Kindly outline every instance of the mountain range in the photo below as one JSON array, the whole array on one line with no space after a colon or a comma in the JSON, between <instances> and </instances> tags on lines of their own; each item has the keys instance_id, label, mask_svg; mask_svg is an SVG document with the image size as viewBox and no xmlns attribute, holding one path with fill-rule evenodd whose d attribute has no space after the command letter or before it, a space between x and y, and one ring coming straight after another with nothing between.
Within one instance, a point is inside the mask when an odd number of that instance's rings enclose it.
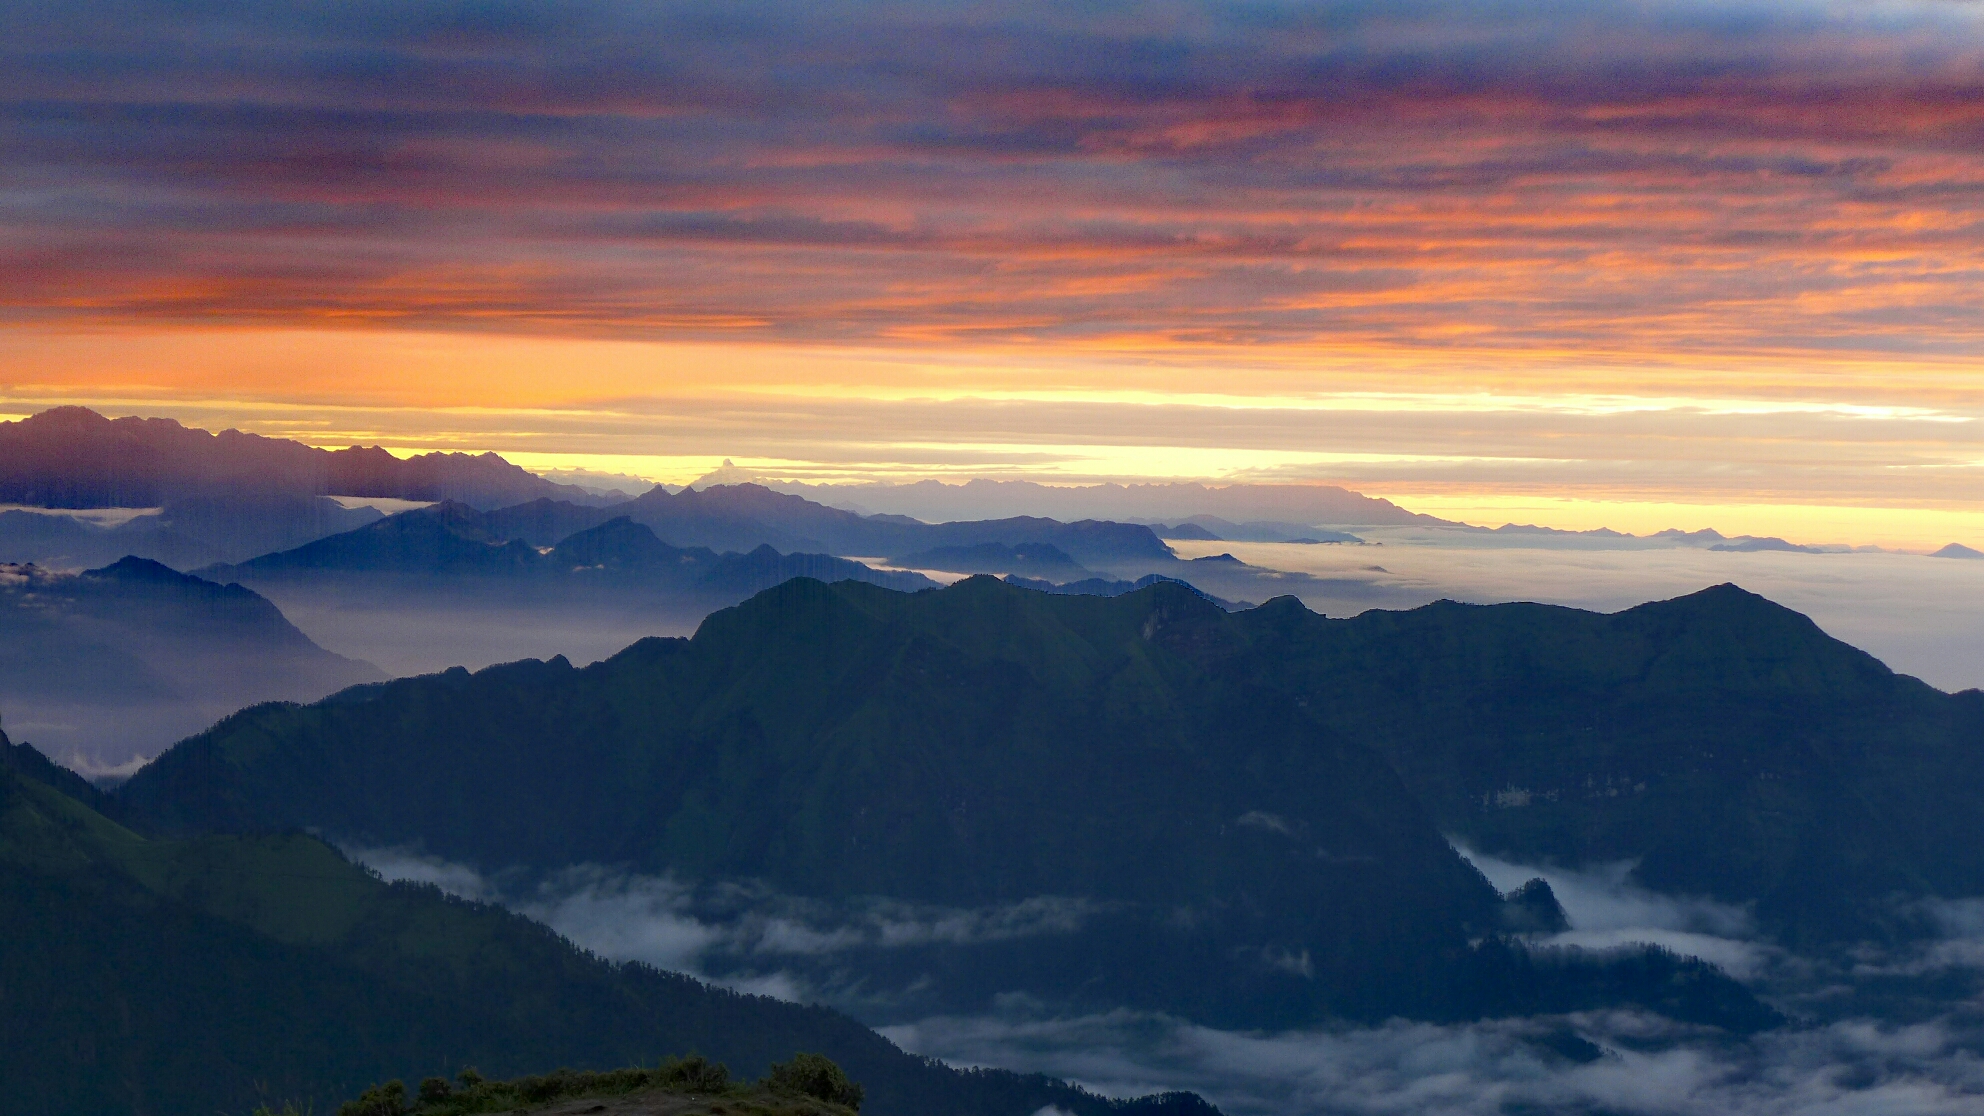
<instances>
[{"instance_id":1,"label":"mountain range","mask_svg":"<svg viewBox=\"0 0 1984 1116\"><path fill-rule=\"evenodd\" d=\"M200 572L214 578L248 583L301 581L356 576L375 586L384 578L421 580L423 592L476 591L481 578L525 578L546 581L550 593L639 588L669 596L741 599L795 575L830 581L850 578L909 591L933 586L930 580L909 572L875 570L863 564L823 554L782 554L762 543L747 553L716 553L704 547L678 547L662 542L649 527L621 514L571 532L544 549L533 544L541 512L578 511L568 504L548 509L530 505L489 514L450 500L235 565L214 566ZM442 579L446 585L429 584L426 579Z\"/></svg>"},{"instance_id":2,"label":"mountain range","mask_svg":"<svg viewBox=\"0 0 1984 1116\"><path fill-rule=\"evenodd\" d=\"M501 909L445 897L429 885L388 884L305 834L185 839L147 838L92 809L94 789L0 733L0 983L0 1038L7 1110L59 1116L241 1112L260 1104L324 1111L376 1081L452 1075L470 1067L499 1078L563 1065L606 1070L696 1050L748 1077L799 1051L825 1052L864 1086L869 1116L1020 1116L1049 1109L1077 1116L1218 1116L1215 1109L1186 1093L1113 1101L1043 1077L984 1070L961 1071L904 1053L873 1032L832 1011L728 992L641 965L606 963L540 926Z\"/></svg>"},{"instance_id":3,"label":"mountain range","mask_svg":"<svg viewBox=\"0 0 1984 1116\"><path fill-rule=\"evenodd\" d=\"M823 484L771 482L778 491L832 506L872 513L902 514L924 520L995 519L1026 515L1048 515L1060 518L1174 523L1192 516L1207 515L1234 521L1274 521L1306 525L1405 526L1447 525L1449 521L1405 510L1386 500L1369 497L1336 486L1316 484L1254 484L1208 485L1193 482L1077 485L1049 485L1030 481L975 479L959 484L929 480L906 484L871 483ZM732 468L718 471L695 483L699 486L745 483L759 479L746 470Z\"/></svg>"},{"instance_id":4,"label":"mountain range","mask_svg":"<svg viewBox=\"0 0 1984 1116\"><path fill-rule=\"evenodd\" d=\"M361 845L409 847L493 871L611 864L720 891L742 885L826 910L880 901L961 913L1006 933L851 945L813 975L861 988L868 1017L975 1009L1012 992L1081 1010L1133 1005L1226 1026L1287 1026L1337 1018L1457 1018L1634 1003L1697 1021L1742 1028L1768 1025L1774 1015L1714 969L1657 952L1533 955L1502 936L1521 915L1453 850L1378 749L1316 717L1296 691L1264 685L1246 617L1288 623L1285 606L1229 614L1188 587L1164 582L1118 597L1042 594L979 576L940 591L904 595L859 582L790 581L707 619L692 640L648 639L583 670L554 659L355 688L317 705L249 709L164 755L120 789L119 801L149 828L174 833L262 832L303 825Z\"/></svg>"},{"instance_id":5,"label":"mountain range","mask_svg":"<svg viewBox=\"0 0 1984 1116\"><path fill-rule=\"evenodd\" d=\"M182 571L217 563L236 562L363 526L383 517L377 508L364 505L348 507L329 497L237 494L224 497L190 497L175 499L154 513L133 515L116 522L100 523L84 516L19 509L0 511L0 560L66 571L108 564L126 556L144 557Z\"/></svg>"},{"instance_id":6,"label":"mountain range","mask_svg":"<svg viewBox=\"0 0 1984 1116\"><path fill-rule=\"evenodd\" d=\"M147 508L189 497L254 495L387 497L421 501L452 499L487 508L512 505L545 496L583 504L603 501L577 486L553 484L492 454L431 453L400 460L379 447L325 451L287 440L229 430L214 434L165 419L107 418L85 407L64 406L0 425L0 502L56 508Z\"/></svg>"},{"instance_id":7,"label":"mountain range","mask_svg":"<svg viewBox=\"0 0 1984 1116\"><path fill-rule=\"evenodd\" d=\"M1085 508L1165 509L1164 520L1217 512L1299 528L1318 519L1395 524L1439 524L1386 503L1327 486L1109 486L1073 490L1016 481L898 487L942 498L918 510L933 523L896 514L862 515L752 483L712 484L671 492L661 485L631 500L546 481L493 455L429 454L401 460L379 448L329 451L230 430L214 434L161 419L105 418L85 408L65 406L0 426L0 501L46 508L163 508L114 527L0 509L0 558L76 570L134 553L183 569L236 564L362 525L373 511L328 504L319 497L457 503L501 515L490 530L540 548L624 514L672 546L745 554L767 545L779 552L886 560L899 567L912 557L947 573L991 572L1056 580L1184 578L1227 600L1260 600L1279 592L1317 590L1354 606L1380 605L1385 594L1354 578L1329 583L1227 560L1183 563L1148 526L1075 514ZM332 638L360 635L352 650L371 655L380 644L331 612L301 618L313 630L328 621ZM1050 569L1009 553L988 566L986 547L1056 549L1070 561ZM1066 509L1070 522L1023 514L971 519L979 505L1035 511ZM1293 534L1240 530L1245 537L1336 538L1304 528Z\"/></svg>"},{"instance_id":8,"label":"mountain range","mask_svg":"<svg viewBox=\"0 0 1984 1116\"><path fill-rule=\"evenodd\" d=\"M911 592L935 584L917 573L877 569L827 554L782 553L762 543L744 554L664 544L648 527L622 515L577 514L602 510L546 501L489 513L452 501L398 514L360 528L237 564L201 569L201 576L251 586L327 642L379 662L397 674L563 653L589 662L644 636L692 630L704 615L792 577L861 580ZM570 527L554 544L539 541Z\"/></svg>"},{"instance_id":9,"label":"mountain range","mask_svg":"<svg viewBox=\"0 0 1984 1116\"><path fill-rule=\"evenodd\" d=\"M52 573L33 566L0 565L0 703L14 727L60 755L80 754L100 764L115 765L136 756L148 756L243 706L274 700L312 700L350 685L384 678L378 668L325 651L292 625L270 601L238 585L223 585L181 573L146 559L126 558L111 565L77 574Z\"/></svg>"}]
</instances>

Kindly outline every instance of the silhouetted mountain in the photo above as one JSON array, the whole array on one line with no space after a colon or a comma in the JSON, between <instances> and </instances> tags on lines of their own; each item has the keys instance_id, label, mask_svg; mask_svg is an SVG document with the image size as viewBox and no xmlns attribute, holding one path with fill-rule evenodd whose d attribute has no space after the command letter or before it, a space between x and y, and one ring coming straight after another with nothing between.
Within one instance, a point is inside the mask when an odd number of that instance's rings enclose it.
<instances>
[{"instance_id":1,"label":"silhouetted mountain","mask_svg":"<svg viewBox=\"0 0 1984 1116\"><path fill-rule=\"evenodd\" d=\"M1186 581L1152 573L1134 581L1093 578L1070 582L1058 583L1010 575L1004 578L1007 583L1026 589L1060 595L1087 595L1113 597L1136 591L1158 583L1170 583L1182 586L1228 611L1255 607L1249 602L1230 602L1203 592Z\"/></svg>"},{"instance_id":2,"label":"silhouetted mountain","mask_svg":"<svg viewBox=\"0 0 1984 1116\"><path fill-rule=\"evenodd\" d=\"M471 1065L499 1077L566 1066L604 1069L694 1049L751 1077L800 1050L825 1052L865 1087L867 1116L1027 1116L1050 1106L1081 1116L1205 1116L1215 1111L1190 1094L1114 1102L1045 1078L982 1070L963 1072L904 1053L876 1034L831 1011L716 990L683 976L598 960L521 916L445 897L431 887L386 884L304 834L148 841L63 793L62 772L0 735L0 910L5 912L6 948L0 951L0 1034L8 1111L64 1116L141 1112L172 1113L244 1112L254 1104L290 1101L321 1112L376 1080L450 1074Z\"/></svg>"},{"instance_id":3,"label":"silhouetted mountain","mask_svg":"<svg viewBox=\"0 0 1984 1116\"><path fill-rule=\"evenodd\" d=\"M490 513L447 501L245 563L202 570L203 576L253 585L329 644L373 659L401 674L564 653L586 661L607 656L642 636L690 631L706 614L792 577L862 580L910 592L935 585L919 574L873 569L861 563L822 554L784 554L764 545L744 554L668 546L642 525L620 515L541 549L516 533L547 530L582 518L572 504L541 503Z\"/></svg>"},{"instance_id":4,"label":"silhouetted mountain","mask_svg":"<svg viewBox=\"0 0 1984 1116\"><path fill-rule=\"evenodd\" d=\"M1712 545L1707 549L1718 552L1774 552L1819 554L1825 552L1821 547L1794 544L1777 537L1754 537L1746 536L1736 540Z\"/></svg>"},{"instance_id":5,"label":"silhouetted mountain","mask_svg":"<svg viewBox=\"0 0 1984 1116\"><path fill-rule=\"evenodd\" d=\"M457 500L480 507L503 507L546 496L583 504L608 502L574 486L553 484L493 455L432 453L401 460L379 447L325 451L290 441L226 430L216 435L166 419L106 418L84 407L59 407L13 423L0 423L0 502L64 508L151 507L189 497L260 495L388 497L421 501Z\"/></svg>"},{"instance_id":6,"label":"silhouetted mountain","mask_svg":"<svg viewBox=\"0 0 1984 1116\"><path fill-rule=\"evenodd\" d=\"M622 594L633 591L737 600L791 577L806 576L825 581L854 579L911 591L935 584L917 574L876 570L857 562L820 554L782 554L762 544L747 554L717 554L705 548L680 549L661 542L649 528L623 515L574 533L542 552L517 533L554 525L579 508L544 502L487 514L463 504L446 502L396 515L362 528L233 566L215 567L202 573L252 584L352 578L440 579L442 584L423 586L432 591L472 591L492 578L504 580L503 592L542 591L550 603L593 590Z\"/></svg>"},{"instance_id":7,"label":"silhouetted mountain","mask_svg":"<svg viewBox=\"0 0 1984 1116\"><path fill-rule=\"evenodd\" d=\"M348 685L384 677L375 667L326 652L293 626L271 602L239 585L222 585L180 573L146 559L126 558L110 566L80 574L55 574L30 566L0 566L0 704L12 712L14 730L63 756L74 753L107 765L154 752L246 705L269 700L312 700Z\"/></svg>"},{"instance_id":8,"label":"silhouetted mountain","mask_svg":"<svg viewBox=\"0 0 1984 1116\"><path fill-rule=\"evenodd\" d=\"M904 1009L967 1010L1011 991L1081 1007L1141 1006L1231 1025L1274 1026L1335 1016L1455 1016L1639 1002L1702 1021L1754 1027L1773 1017L1711 968L1662 955L1533 957L1490 936L1503 923L1501 896L1441 838L1378 755L1319 726L1294 700L1260 687L1228 615L1186 587L1163 583L1124 597L1049 596L974 577L942 591L903 595L852 582L791 581L707 619L692 641L651 639L581 671L561 659L389 682L312 706L251 709L146 767L119 795L149 823L172 831L255 830L304 825L370 845L411 845L487 868L614 864L717 886L741 880L830 906L873 898L973 912L1005 931L878 945L825 959Z\"/></svg>"},{"instance_id":9,"label":"silhouetted mountain","mask_svg":"<svg viewBox=\"0 0 1984 1116\"><path fill-rule=\"evenodd\" d=\"M995 519L1021 515L1076 519L1160 521L1174 523L1197 515L1212 515L1235 521L1270 520L1304 524L1373 525L1441 525L1450 522L1407 511L1386 500L1368 497L1336 486L1313 484L1236 484L1216 487L1195 483L1104 484L1085 486L1044 485L1035 482L975 479L959 485L927 480L910 484L809 484L782 482L777 489L829 505L909 515L927 521Z\"/></svg>"},{"instance_id":10,"label":"silhouetted mountain","mask_svg":"<svg viewBox=\"0 0 1984 1116\"><path fill-rule=\"evenodd\" d=\"M661 539L674 545L746 550L767 544L782 550L815 550L843 556L898 557L944 548L970 547L988 543L1006 546L1045 545L1056 547L1077 563L1094 567L1125 561L1169 561L1172 553L1148 528L1133 524L1091 521L1067 522L1031 517L931 524L894 516L864 517L750 483L668 492L658 488L612 510L649 526Z\"/></svg>"},{"instance_id":11,"label":"silhouetted mountain","mask_svg":"<svg viewBox=\"0 0 1984 1116\"><path fill-rule=\"evenodd\" d=\"M136 515L111 526L63 514L12 510L0 513L0 560L59 569L78 569L105 564L127 555L152 559L177 569L190 569L219 562L238 561L355 528L382 518L380 512L369 506L348 508L328 497L248 494L225 497L193 497L174 501L155 514Z\"/></svg>"},{"instance_id":12,"label":"silhouetted mountain","mask_svg":"<svg viewBox=\"0 0 1984 1116\"><path fill-rule=\"evenodd\" d=\"M516 538L538 547L551 546L576 533L599 525L627 513L620 506L584 506L565 501L545 498L488 512L482 521L488 533L505 539Z\"/></svg>"},{"instance_id":13,"label":"silhouetted mountain","mask_svg":"<svg viewBox=\"0 0 1984 1116\"><path fill-rule=\"evenodd\" d=\"M1933 553L1929 557L1971 559L1984 559L1984 553L1970 547L1952 542Z\"/></svg>"},{"instance_id":14,"label":"silhouetted mountain","mask_svg":"<svg viewBox=\"0 0 1984 1116\"><path fill-rule=\"evenodd\" d=\"M449 501L396 515L354 530L317 540L294 549L262 556L232 566L216 566L200 571L204 576L246 582L285 580L324 574L382 574L429 577L468 577L512 575L546 571L549 567L538 550L521 539L491 528L486 515L465 504Z\"/></svg>"},{"instance_id":15,"label":"silhouetted mountain","mask_svg":"<svg viewBox=\"0 0 1984 1116\"><path fill-rule=\"evenodd\" d=\"M1093 579L1094 573L1073 560L1069 555L1051 544L1020 544L1016 546L989 542L966 546L939 547L900 557L896 562L907 568L936 570L972 574L1016 575L1059 582Z\"/></svg>"},{"instance_id":16,"label":"silhouetted mountain","mask_svg":"<svg viewBox=\"0 0 1984 1116\"><path fill-rule=\"evenodd\" d=\"M1222 541L1332 543L1358 543L1362 541L1358 536L1346 532L1329 530L1305 523L1282 521L1256 520L1237 522L1212 515L1197 515L1174 526L1156 528L1162 537L1183 539L1194 538L1210 541Z\"/></svg>"}]
</instances>

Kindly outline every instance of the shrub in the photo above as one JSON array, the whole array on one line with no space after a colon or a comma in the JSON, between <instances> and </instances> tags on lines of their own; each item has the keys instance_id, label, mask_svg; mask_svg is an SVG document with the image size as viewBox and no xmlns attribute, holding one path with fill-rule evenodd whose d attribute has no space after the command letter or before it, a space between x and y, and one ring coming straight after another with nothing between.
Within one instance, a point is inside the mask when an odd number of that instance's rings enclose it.
<instances>
[{"instance_id":1,"label":"shrub","mask_svg":"<svg viewBox=\"0 0 1984 1116\"><path fill-rule=\"evenodd\" d=\"M656 1072L656 1079L663 1087L692 1092L721 1093L729 1087L729 1074L726 1065L710 1062L698 1053L685 1058L673 1059L663 1063Z\"/></svg>"},{"instance_id":2,"label":"shrub","mask_svg":"<svg viewBox=\"0 0 1984 1116\"><path fill-rule=\"evenodd\" d=\"M787 1063L773 1064L763 1083L775 1091L799 1094L858 1110L864 1096L863 1087L852 1082L838 1065L823 1055L815 1053L798 1053Z\"/></svg>"},{"instance_id":3,"label":"shrub","mask_svg":"<svg viewBox=\"0 0 1984 1116\"><path fill-rule=\"evenodd\" d=\"M339 1108L339 1116L406 1116L405 1084L397 1079L368 1089L355 1100L346 1103Z\"/></svg>"},{"instance_id":4,"label":"shrub","mask_svg":"<svg viewBox=\"0 0 1984 1116\"><path fill-rule=\"evenodd\" d=\"M419 1103L423 1105L438 1105L446 1103L452 1097L452 1088L446 1079L438 1077L428 1077L421 1082L418 1092Z\"/></svg>"},{"instance_id":5,"label":"shrub","mask_svg":"<svg viewBox=\"0 0 1984 1116\"><path fill-rule=\"evenodd\" d=\"M550 1074L519 1078L513 1083L517 1094L525 1100L534 1103L548 1102L566 1094L580 1091L573 1071L562 1068Z\"/></svg>"}]
</instances>

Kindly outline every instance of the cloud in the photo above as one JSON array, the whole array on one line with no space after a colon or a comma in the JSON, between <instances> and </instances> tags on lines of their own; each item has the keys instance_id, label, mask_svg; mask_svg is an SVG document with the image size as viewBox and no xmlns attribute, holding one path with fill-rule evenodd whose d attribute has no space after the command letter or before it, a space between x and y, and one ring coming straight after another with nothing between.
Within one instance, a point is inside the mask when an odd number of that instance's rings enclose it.
<instances>
[{"instance_id":1,"label":"cloud","mask_svg":"<svg viewBox=\"0 0 1984 1116\"><path fill-rule=\"evenodd\" d=\"M1506 889L1540 874L1550 880L1579 934L1594 940L1665 940L1707 955L1722 949L1740 975L1784 991L1809 1008L1844 1007L1847 1014L1799 1012L1801 1023L1747 1038L1628 1010L1445 1025L1397 1020L1375 1027L1328 1027L1286 1032L1230 1032L1131 1008L1062 1017L1026 995L995 996L989 1013L915 1018L880 1030L903 1048L963 1066L995 1066L1064 1077L1117 1097L1181 1088L1201 1092L1234 1116L1500 1116L1511 1111L1678 1116L1900 1116L1984 1113L1984 1029L1944 988L1907 1022L1884 1022L1856 1013L1841 983L1891 989L1897 979L1926 978L1930 988L1949 968L1984 965L1984 900L1929 904L1925 911L1950 937L1901 957L1862 955L1856 967L1824 959L1791 959L1751 940L1744 912L1711 902L1655 896L1628 883L1623 864L1574 871L1539 869L1471 854L1493 883ZM503 902L604 956L648 962L704 976L735 988L796 1000L828 1000L858 1011L875 1005L874 990L847 986L818 963L850 950L1006 940L1073 929L1088 909L1065 900L1038 899L1004 908L963 910L871 900L839 905L793 898L744 882L702 887L586 866L531 879L515 873L486 874L406 850L352 849L353 856L389 877L431 883L467 897Z\"/></svg>"},{"instance_id":2,"label":"cloud","mask_svg":"<svg viewBox=\"0 0 1984 1116\"><path fill-rule=\"evenodd\" d=\"M432 884L464 898L500 903L545 924L581 946L608 957L693 973L735 987L796 1000L809 994L809 980L798 972L848 952L909 950L936 945L964 946L1074 933L1103 908L1090 900L1043 896L995 907L955 908L876 897L834 902L785 895L745 880L693 887L671 878L628 873L593 865L580 865L547 874L487 873L412 850L347 846L346 853L390 879Z\"/></svg>"},{"instance_id":3,"label":"cloud","mask_svg":"<svg viewBox=\"0 0 1984 1116\"><path fill-rule=\"evenodd\" d=\"M1198 1090L1231 1114L1474 1116L1516 1111L1724 1116L1959 1114L1984 1112L1984 1062L1976 1053L1979 1036L1938 1022L1895 1027L1858 1020L1733 1040L1636 1014L1581 1015L1555 1021L1491 1021L1463 1026L1394 1022L1381 1027L1265 1034L1216 1031L1149 1014L1124 1011L1077 1018L1036 1019L1014 1012L986 1017L929 1019L883 1032L903 1047L959 1064L1000 1066L1064 1076L1113 1095L1128 1096L1160 1089ZM1554 1052L1548 1040L1562 1027L1602 1048L1602 1056L1583 1063Z\"/></svg>"},{"instance_id":4,"label":"cloud","mask_svg":"<svg viewBox=\"0 0 1984 1116\"><path fill-rule=\"evenodd\" d=\"M0 197L0 298L31 317L305 322L955 346L1049 341L1073 349L1191 351L1231 345L1465 352L1976 354L1980 346L1980 21L1973 6L1947 4L1417 3L1101 5L777 4L715 13L703 4L549 3L524 11L448 2L321 7L279 2L191 20L171 6L93 0L46 10L0 48L0 120L8 155Z\"/></svg>"},{"instance_id":5,"label":"cloud","mask_svg":"<svg viewBox=\"0 0 1984 1116\"><path fill-rule=\"evenodd\" d=\"M451 895L479 902L495 902L499 892L481 873L467 866L406 849L346 846L342 849L350 858L375 870L385 879L432 885Z\"/></svg>"},{"instance_id":6,"label":"cloud","mask_svg":"<svg viewBox=\"0 0 1984 1116\"><path fill-rule=\"evenodd\" d=\"M1512 395L1754 396L1783 402L1920 405L1965 420L1981 413L1966 379L1984 348L1984 22L1977 5L1933 2L1222 2L1059 4L623 2L264 4L203 12L132 0L36 6L0 47L0 319L59 340L42 361L8 351L16 382L91 401L138 383L181 401L300 399L312 437L409 426L403 415L325 430L326 406L417 395L422 442L481 436L474 448L683 447L682 453L782 459L814 472L1341 479L1393 494L1452 486L1747 494L1756 500L1975 506L1977 434L1782 412L1498 413L1433 397L1502 386ZM1393 413L955 397L1010 387L1179 392L1208 384L1266 401L1340 389L1426 390ZM604 351L502 356L517 339L656 343L616 375ZM649 413L579 422L501 409L632 397ZM336 338L377 334L418 340L362 370ZM191 336L226 339L161 371L147 358ZM854 370L823 355L855 352L889 366ZM481 414L441 431L436 404Z\"/></svg>"}]
</instances>

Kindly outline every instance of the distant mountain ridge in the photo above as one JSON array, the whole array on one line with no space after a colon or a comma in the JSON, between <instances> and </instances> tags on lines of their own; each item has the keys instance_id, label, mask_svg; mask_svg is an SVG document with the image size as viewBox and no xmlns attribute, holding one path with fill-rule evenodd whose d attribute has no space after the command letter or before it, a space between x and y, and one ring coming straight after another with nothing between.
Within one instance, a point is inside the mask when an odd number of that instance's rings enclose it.
<instances>
[{"instance_id":1,"label":"distant mountain ridge","mask_svg":"<svg viewBox=\"0 0 1984 1116\"><path fill-rule=\"evenodd\" d=\"M825 484L771 482L774 489L832 506L858 506L869 511L908 515L931 522L965 519L994 519L1026 515L1046 515L1058 518L1175 522L1194 515L1212 515L1235 521L1268 520L1317 524L1366 525L1445 525L1451 522L1402 509L1390 501L1323 484L1206 484L1194 482L1107 483L1094 485L1049 485L1031 481L975 479L957 485L931 480L903 484L873 483ZM697 483L731 483L750 478L734 468Z\"/></svg>"},{"instance_id":2,"label":"distant mountain ridge","mask_svg":"<svg viewBox=\"0 0 1984 1116\"><path fill-rule=\"evenodd\" d=\"M166 419L107 418L88 408L67 405L0 425L0 502L59 508L152 507L180 498L249 495L389 497L420 501L456 500L483 508L513 505L545 496L583 504L609 502L575 486L554 484L492 454L429 453L402 460L378 447L323 451L292 441L226 430L216 435Z\"/></svg>"},{"instance_id":3,"label":"distant mountain ridge","mask_svg":"<svg viewBox=\"0 0 1984 1116\"><path fill-rule=\"evenodd\" d=\"M805 576L827 581L854 579L908 591L934 586L934 582L913 573L873 569L857 562L824 554L781 554L764 543L744 554L678 547L662 542L649 528L622 514L574 531L543 550L519 534L598 519L573 505L530 505L489 514L450 500L250 561L201 571L207 577L253 583L336 576L446 579L440 590L472 590L488 578L524 579L555 591L617 588L741 598L790 577Z\"/></svg>"},{"instance_id":4,"label":"distant mountain ridge","mask_svg":"<svg viewBox=\"0 0 1984 1116\"><path fill-rule=\"evenodd\" d=\"M0 566L0 709L8 709L16 732L60 754L111 755L110 763L153 753L243 706L271 700L312 700L346 686L385 677L373 666L324 651L299 630L267 599L241 586L216 584L144 559L128 557L109 566L77 574L55 574L30 566Z\"/></svg>"},{"instance_id":5,"label":"distant mountain ridge","mask_svg":"<svg viewBox=\"0 0 1984 1116\"><path fill-rule=\"evenodd\" d=\"M218 563L239 561L354 528L381 518L381 512L369 506L346 507L329 497L253 494L174 498L157 513L137 515L114 525L101 525L76 515L16 509L0 510L0 561L70 570L104 565L126 556L143 557L182 570Z\"/></svg>"},{"instance_id":6,"label":"distant mountain ridge","mask_svg":"<svg viewBox=\"0 0 1984 1116\"><path fill-rule=\"evenodd\" d=\"M1085 520L1070 522L1030 516L930 524L899 516L865 516L775 491L757 483L689 488L672 494L658 488L611 510L645 524L672 545L744 550L766 543L782 550L819 550L838 555L893 558L936 549L982 545L1052 545L1081 565L1105 566L1126 561L1172 561L1173 553L1147 526L1109 521Z\"/></svg>"}]
</instances>

